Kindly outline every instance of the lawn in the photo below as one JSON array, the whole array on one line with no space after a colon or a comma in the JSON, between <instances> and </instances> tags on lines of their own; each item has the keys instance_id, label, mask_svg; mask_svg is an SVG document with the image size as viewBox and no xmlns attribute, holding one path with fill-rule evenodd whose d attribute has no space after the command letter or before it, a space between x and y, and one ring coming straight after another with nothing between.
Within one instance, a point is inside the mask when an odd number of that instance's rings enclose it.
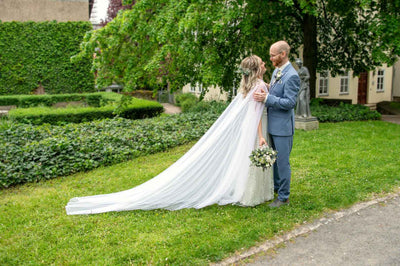
<instances>
[{"instance_id":1,"label":"lawn","mask_svg":"<svg viewBox=\"0 0 400 266\"><path fill-rule=\"evenodd\" d=\"M309 222L327 212L348 207L355 203L393 191L400 186L400 125L379 121L322 123L317 131L296 131L292 156L292 192L290 205L277 209L270 209L267 203L251 208L232 206L211 206L200 210L188 209L170 212L165 210L118 212L84 216L66 216L64 207L71 197L113 192L130 188L149 179L169 166L187 151L194 143L175 148L165 152L137 158L131 161L82 173L38 183L27 184L8 189L0 190L0 265L51 264L98 265L155 264L180 264L203 265L224 259L234 253L292 229L305 222Z\"/></svg>"}]
</instances>

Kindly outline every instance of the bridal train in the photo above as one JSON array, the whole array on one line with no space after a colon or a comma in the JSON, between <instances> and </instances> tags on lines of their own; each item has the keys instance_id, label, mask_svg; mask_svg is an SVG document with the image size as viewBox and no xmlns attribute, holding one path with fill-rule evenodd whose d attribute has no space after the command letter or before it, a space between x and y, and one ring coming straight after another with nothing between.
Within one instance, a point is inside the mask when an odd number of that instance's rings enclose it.
<instances>
[{"instance_id":1,"label":"bridal train","mask_svg":"<svg viewBox=\"0 0 400 266\"><path fill-rule=\"evenodd\" d=\"M240 92L222 114L199 141L181 158L160 174L146 182L129 190L108 194L71 198L66 207L67 215L90 214L117 211L162 209L175 210L186 208L201 208L214 204L224 205L229 204L236 204L244 206L253 206L273 198L272 170L263 171L250 165L249 155L257 144L257 127L264 111L264 104L253 100L253 93L260 87L266 89L264 83L260 81L259 85L251 90L244 98ZM266 115L264 112L263 121L263 128L266 129Z\"/></svg>"}]
</instances>

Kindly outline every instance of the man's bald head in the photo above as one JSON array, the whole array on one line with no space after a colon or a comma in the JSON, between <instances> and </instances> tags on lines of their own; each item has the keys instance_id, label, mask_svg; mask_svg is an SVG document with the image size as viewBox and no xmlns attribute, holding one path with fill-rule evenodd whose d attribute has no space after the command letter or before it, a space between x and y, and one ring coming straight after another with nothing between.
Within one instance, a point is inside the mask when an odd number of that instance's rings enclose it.
<instances>
[{"instance_id":1,"label":"man's bald head","mask_svg":"<svg viewBox=\"0 0 400 266\"><path fill-rule=\"evenodd\" d=\"M286 41L280 40L282 41L275 42L275 43L271 45L271 49L279 53L285 52L285 57L288 58L290 51L290 47Z\"/></svg>"}]
</instances>

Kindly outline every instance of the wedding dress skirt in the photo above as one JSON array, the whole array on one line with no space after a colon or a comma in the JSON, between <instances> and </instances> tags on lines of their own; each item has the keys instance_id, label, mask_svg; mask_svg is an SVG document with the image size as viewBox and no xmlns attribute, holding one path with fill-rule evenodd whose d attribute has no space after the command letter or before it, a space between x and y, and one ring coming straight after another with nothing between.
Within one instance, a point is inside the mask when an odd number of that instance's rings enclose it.
<instances>
[{"instance_id":1,"label":"wedding dress skirt","mask_svg":"<svg viewBox=\"0 0 400 266\"><path fill-rule=\"evenodd\" d=\"M240 205L245 206L254 206L273 199L274 197L273 171L272 167L264 171L262 168L250 165L245 191L243 196L240 202ZM268 136L267 131L267 113L265 107L262 117L262 132L265 139L266 139L269 146L271 142ZM257 148L259 145L259 140L257 135L257 139L253 148Z\"/></svg>"},{"instance_id":2,"label":"wedding dress skirt","mask_svg":"<svg viewBox=\"0 0 400 266\"><path fill-rule=\"evenodd\" d=\"M251 168L249 156L254 148L257 136L257 128L264 109L264 104L253 100L253 93L260 86L266 86L262 82L244 97L240 92L205 134L190 150L171 166L157 176L142 184L131 189L115 193L74 198L70 200L66 207L66 211L68 215L100 213L114 211L162 209L175 210L185 208L200 208L214 204L223 205L227 204L254 205L263 201L262 197L252 201L251 193L262 194L258 179L265 175L259 175L258 170ZM247 190L249 172L250 170L250 185Z\"/></svg>"}]
</instances>

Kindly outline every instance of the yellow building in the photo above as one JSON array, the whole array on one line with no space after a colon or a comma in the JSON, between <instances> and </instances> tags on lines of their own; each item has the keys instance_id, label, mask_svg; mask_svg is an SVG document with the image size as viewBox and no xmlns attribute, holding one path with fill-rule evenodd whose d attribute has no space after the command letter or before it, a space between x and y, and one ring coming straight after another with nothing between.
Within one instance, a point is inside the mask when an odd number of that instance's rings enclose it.
<instances>
[{"instance_id":1,"label":"yellow building","mask_svg":"<svg viewBox=\"0 0 400 266\"><path fill-rule=\"evenodd\" d=\"M393 67L393 74L392 91L392 97L394 101L396 101L400 102L400 60L396 62Z\"/></svg>"},{"instance_id":2,"label":"yellow building","mask_svg":"<svg viewBox=\"0 0 400 266\"><path fill-rule=\"evenodd\" d=\"M362 104L368 106L373 109L376 107L376 104L382 101L390 101L394 98L400 100L400 61L391 67L384 66L377 68L373 71L363 73L358 77L353 77L353 72L351 71L346 72L342 75L333 77L328 73L317 73L316 86L316 97L326 99L345 100L350 102L353 104ZM221 92L218 87L210 87L205 95L204 100L227 100L228 92ZM185 93L189 92L199 96L203 90L202 86L189 84L184 86L182 92ZM397 74L397 76L392 75L395 70ZM296 66L293 62L293 66L296 67Z\"/></svg>"},{"instance_id":3,"label":"yellow building","mask_svg":"<svg viewBox=\"0 0 400 266\"><path fill-rule=\"evenodd\" d=\"M352 104L363 104L371 107L372 108L376 107L376 104L382 101L392 101L393 67L382 66L382 67L377 68L373 71L361 73L358 77L353 77L353 72L351 71L345 72L344 74L333 77L326 72L317 74L316 89L316 97L319 98L327 99L350 100Z\"/></svg>"}]
</instances>

